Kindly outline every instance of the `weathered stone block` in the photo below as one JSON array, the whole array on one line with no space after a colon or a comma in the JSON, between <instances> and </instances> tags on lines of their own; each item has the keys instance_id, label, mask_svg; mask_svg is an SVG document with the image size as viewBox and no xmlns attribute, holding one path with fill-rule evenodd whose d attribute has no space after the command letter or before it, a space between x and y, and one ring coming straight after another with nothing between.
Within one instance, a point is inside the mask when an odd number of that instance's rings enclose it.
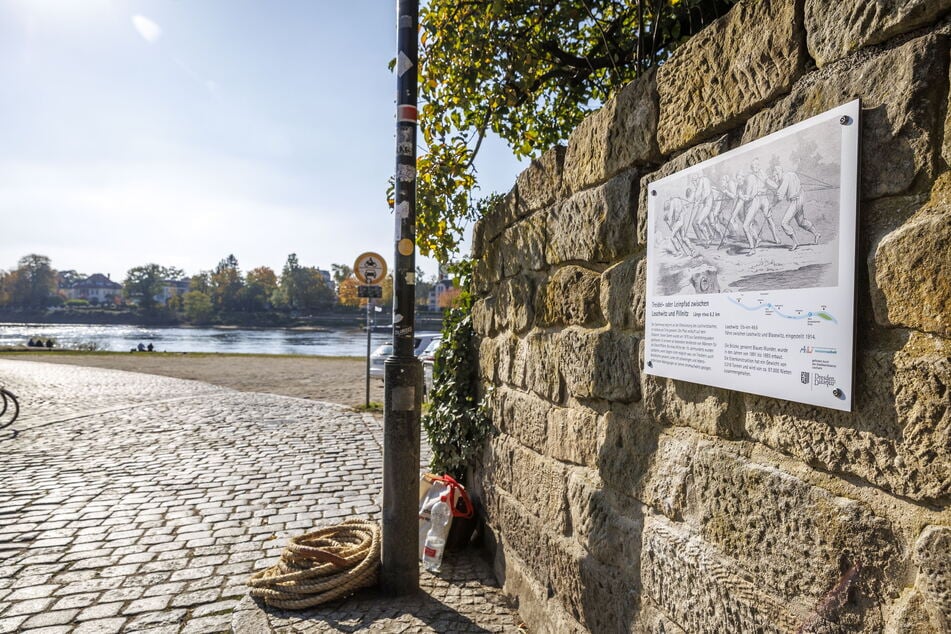
<instances>
[{"instance_id":1,"label":"weathered stone block","mask_svg":"<svg viewBox=\"0 0 951 634\"><path fill-rule=\"evenodd\" d=\"M646 277L646 259L637 257L632 257L619 263L604 271L600 281L600 296L601 310L611 328L626 329L644 329L644 320Z\"/></svg>"},{"instance_id":2,"label":"weathered stone block","mask_svg":"<svg viewBox=\"0 0 951 634\"><path fill-rule=\"evenodd\" d=\"M878 245L871 263L870 277L874 278L873 305L877 321L885 325L903 326L937 334L947 337L951 336L951 173L946 173L935 184L930 201L901 227L884 237Z\"/></svg>"},{"instance_id":3,"label":"weathered stone block","mask_svg":"<svg viewBox=\"0 0 951 634\"><path fill-rule=\"evenodd\" d=\"M495 384L498 380L498 360L497 345L495 340L485 336L479 343L479 362L480 376L483 382L489 384Z\"/></svg>"},{"instance_id":4,"label":"weathered stone block","mask_svg":"<svg viewBox=\"0 0 951 634\"><path fill-rule=\"evenodd\" d=\"M810 465L830 472L853 474L889 491L919 501L946 499L951 493L951 457L947 449L951 444L951 341L914 333L899 352L884 350L860 351L857 356L855 412L847 413L753 395L745 395L746 405L745 429L749 437L770 447L797 457Z\"/></svg>"},{"instance_id":5,"label":"weathered stone block","mask_svg":"<svg viewBox=\"0 0 951 634\"><path fill-rule=\"evenodd\" d=\"M531 512L530 507L523 504L506 492L494 486L488 486L486 490L485 508L488 523L495 528L505 544L525 563L532 576L543 584L547 584L549 576L549 551L545 542L546 529L543 522Z\"/></svg>"},{"instance_id":6,"label":"weathered stone block","mask_svg":"<svg viewBox=\"0 0 951 634\"><path fill-rule=\"evenodd\" d=\"M543 521L550 531L563 532L567 529L566 481L566 468L558 462L547 458L521 445L512 437L506 434L499 434L490 441L491 449L484 471L487 483L509 493Z\"/></svg>"},{"instance_id":7,"label":"weathered stone block","mask_svg":"<svg viewBox=\"0 0 951 634\"><path fill-rule=\"evenodd\" d=\"M651 375L644 374L642 384L645 409L657 422L666 425L690 427L704 433L730 439L740 437L743 423L743 395L734 391Z\"/></svg>"},{"instance_id":8,"label":"weathered stone block","mask_svg":"<svg viewBox=\"0 0 951 634\"><path fill-rule=\"evenodd\" d=\"M553 403L560 403L562 399L562 373L559 362L559 335L533 331L521 343L516 354L516 373L520 372L523 377L522 387L532 391Z\"/></svg>"},{"instance_id":9,"label":"weathered stone block","mask_svg":"<svg viewBox=\"0 0 951 634\"><path fill-rule=\"evenodd\" d=\"M557 600L549 597L549 590L546 577L544 584L534 576L529 566L516 555L507 552L502 554L504 559L501 572L497 572L497 576L503 583L503 592L517 600L519 614L525 622L532 624L532 631L541 634L588 634L588 630L567 613Z\"/></svg>"},{"instance_id":10,"label":"weathered stone block","mask_svg":"<svg viewBox=\"0 0 951 634\"><path fill-rule=\"evenodd\" d=\"M509 277L517 274L522 271L538 271L546 268L545 247L547 242L546 231L546 214L540 213L522 219L504 231L501 236L500 241L502 272L502 277Z\"/></svg>"},{"instance_id":11,"label":"weathered stone block","mask_svg":"<svg viewBox=\"0 0 951 634\"><path fill-rule=\"evenodd\" d=\"M473 302L472 313L473 330L482 337L492 337L497 331L495 323L495 309L496 301L493 295Z\"/></svg>"},{"instance_id":12,"label":"weathered stone block","mask_svg":"<svg viewBox=\"0 0 951 634\"><path fill-rule=\"evenodd\" d=\"M807 49L820 68L863 47L884 42L891 38L934 22L944 13L951 9L951 0L885 0L842 2L829 2L825 0L806 0L804 15Z\"/></svg>"},{"instance_id":13,"label":"weathered stone block","mask_svg":"<svg viewBox=\"0 0 951 634\"><path fill-rule=\"evenodd\" d=\"M515 372L515 358L516 352L519 346L520 339L514 334L506 331L495 338L496 344L496 356L498 364L497 373L497 377L500 383L505 383L517 386Z\"/></svg>"},{"instance_id":14,"label":"weathered stone block","mask_svg":"<svg viewBox=\"0 0 951 634\"><path fill-rule=\"evenodd\" d=\"M519 199L520 213L529 213L543 208L562 198L563 190L563 175L565 155L565 147L560 145L551 148L544 152L539 158L532 160L529 166L518 175L517 184Z\"/></svg>"},{"instance_id":15,"label":"weathered stone block","mask_svg":"<svg viewBox=\"0 0 951 634\"><path fill-rule=\"evenodd\" d=\"M948 631L950 625L927 602L920 592L912 589L907 589L891 608L889 617L884 630L884 634L942 634Z\"/></svg>"},{"instance_id":16,"label":"weathered stone block","mask_svg":"<svg viewBox=\"0 0 951 634\"><path fill-rule=\"evenodd\" d=\"M937 612L944 627L951 627L951 527L933 525L925 528L917 539L914 549L914 559L919 571L919 580L918 585L932 612Z\"/></svg>"},{"instance_id":17,"label":"weathered stone block","mask_svg":"<svg viewBox=\"0 0 951 634\"><path fill-rule=\"evenodd\" d=\"M473 260L477 260L481 258L484 252L486 240L485 235L485 223L484 219L480 219L473 223L470 254Z\"/></svg>"},{"instance_id":18,"label":"weathered stone block","mask_svg":"<svg viewBox=\"0 0 951 634\"><path fill-rule=\"evenodd\" d=\"M640 609L636 621L636 625L633 631L636 634L689 634L660 610L647 598L641 596L640 603Z\"/></svg>"},{"instance_id":19,"label":"weathered stone block","mask_svg":"<svg viewBox=\"0 0 951 634\"><path fill-rule=\"evenodd\" d=\"M587 117L570 135L565 160L565 182L570 192L577 192L587 187L604 181L625 169L660 161L660 156L655 137L658 117L656 82L654 72L648 72L623 88L600 109Z\"/></svg>"},{"instance_id":20,"label":"weathered stone block","mask_svg":"<svg viewBox=\"0 0 951 634\"><path fill-rule=\"evenodd\" d=\"M592 467L596 466L598 454L604 437L606 423L597 413L586 408L576 407L554 407L549 411L547 425L547 438L545 453L555 459L564 462Z\"/></svg>"},{"instance_id":21,"label":"weathered stone block","mask_svg":"<svg viewBox=\"0 0 951 634\"><path fill-rule=\"evenodd\" d=\"M601 186L574 194L571 198L555 206L548 212L547 225L548 242L545 254L548 264L559 264L576 260L607 263L616 260L632 251L634 247L634 199L636 187L634 171L625 171Z\"/></svg>"},{"instance_id":22,"label":"weathered stone block","mask_svg":"<svg viewBox=\"0 0 951 634\"><path fill-rule=\"evenodd\" d=\"M567 494L573 537L592 555L605 563L619 567L623 570L636 571L639 567L641 534L643 529L643 513L640 506L630 499L622 500L615 494L605 489L596 472L584 469L574 469L568 475Z\"/></svg>"},{"instance_id":23,"label":"weathered stone block","mask_svg":"<svg viewBox=\"0 0 951 634\"><path fill-rule=\"evenodd\" d=\"M600 277L598 273L579 266L570 265L558 269L550 278L542 293L541 324L545 326L564 325L585 325L602 321L600 306Z\"/></svg>"},{"instance_id":24,"label":"weathered stone block","mask_svg":"<svg viewBox=\"0 0 951 634\"><path fill-rule=\"evenodd\" d=\"M534 278L527 275L520 275L500 281L497 289L495 319L496 327L500 329L509 329L518 333L524 332L531 328L535 319L535 296L536 288Z\"/></svg>"},{"instance_id":25,"label":"weathered stone block","mask_svg":"<svg viewBox=\"0 0 951 634\"><path fill-rule=\"evenodd\" d=\"M523 445L542 454L545 450L547 439L547 421L552 405L548 402L534 395L510 389L502 389L502 401L501 416L498 422L500 429L513 437Z\"/></svg>"},{"instance_id":26,"label":"weathered stone block","mask_svg":"<svg viewBox=\"0 0 951 634\"><path fill-rule=\"evenodd\" d=\"M661 153L668 154L737 125L743 118L788 90L802 73L805 56L802 34L801 3L797 0L740 1L730 12L689 39L658 71L658 88L660 110L658 137Z\"/></svg>"},{"instance_id":27,"label":"weathered stone block","mask_svg":"<svg viewBox=\"0 0 951 634\"><path fill-rule=\"evenodd\" d=\"M743 136L743 143L759 138L856 98L862 98L862 152L861 193L863 200L900 193L911 189L922 190L928 188L935 174L935 165L941 139L938 133L945 96L948 68L948 44L945 35L929 35L909 42L896 48L882 51L866 51L810 74L793 87L791 94L748 121Z\"/></svg>"},{"instance_id":28,"label":"weathered stone block","mask_svg":"<svg viewBox=\"0 0 951 634\"><path fill-rule=\"evenodd\" d=\"M685 527L659 518L650 518L645 522L640 570L644 596L688 632L752 632L775 633L798 631L808 607L784 601L740 570L734 561L721 555Z\"/></svg>"},{"instance_id":29,"label":"weathered stone block","mask_svg":"<svg viewBox=\"0 0 951 634\"><path fill-rule=\"evenodd\" d=\"M731 145L727 135L723 135L715 140L692 147L684 152L673 158L655 171L641 177L638 198L637 221L637 238L638 244L647 245L648 211L648 197L650 193L649 184L672 174L719 155L731 149Z\"/></svg>"},{"instance_id":30,"label":"weathered stone block","mask_svg":"<svg viewBox=\"0 0 951 634\"><path fill-rule=\"evenodd\" d=\"M866 620L866 631L879 630L879 597L894 595L900 585L899 544L887 520L877 516L859 502L839 497L770 466L755 463L716 444L705 442L699 445L693 457L687 493L688 507L683 516L708 543L735 560L765 586L789 600L808 598L815 603L834 588L848 569L858 563L861 567L851 598L849 610L854 612L852 620Z\"/></svg>"},{"instance_id":31,"label":"weathered stone block","mask_svg":"<svg viewBox=\"0 0 951 634\"><path fill-rule=\"evenodd\" d=\"M624 632L633 617L637 602L635 587L618 568L588 556L585 550L572 540L550 536L548 542L550 552L550 586L557 598L571 615L580 622L591 632Z\"/></svg>"},{"instance_id":32,"label":"weathered stone block","mask_svg":"<svg viewBox=\"0 0 951 634\"><path fill-rule=\"evenodd\" d=\"M605 415L606 426L605 438L598 460L599 469L607 487L630 498L638 500L655 511L673 520L680 520L686 505L687 480L690 475L691 461L698 441L689 434L680 433L676 430L671 433L666 433L654 423L623 412L613 411Z\"/></svg>"},{"instance_id":33,"label":"weathered stone block","mask_svg":"<svg viewBox=\"0 0 951 634\"><path fill-rule=\"evenodd\" d=\"M565 379L567 391L574 397L580 399L599 398L614 401L628 402L640 399L638 352L639 338L635 335L608 329L590 330L577 327L570 327L562 332L560 343L560 367Z\"/></svg>"}]
</instances>

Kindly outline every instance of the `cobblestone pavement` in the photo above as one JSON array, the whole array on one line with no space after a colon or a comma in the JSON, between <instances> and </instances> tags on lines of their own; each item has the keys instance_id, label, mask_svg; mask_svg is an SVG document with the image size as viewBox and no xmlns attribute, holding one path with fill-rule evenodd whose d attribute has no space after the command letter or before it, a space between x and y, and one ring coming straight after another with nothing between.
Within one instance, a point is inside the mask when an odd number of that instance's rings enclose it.
<instances>
[{"instance_id":1,"label":"cobblestone pavement","mask_svg":"<svg viewBox=\"0 0 951 634\"><path fill-rule=\"evenodd\" d=\"M243 393L190 381L107 370L0 360L0 382L20 396L22 419L0 433L0 632L207 632L238 631L517 631L518 618L497 589L487 565L475 554L458 555L440 576L421 575L424 594L394 602L369 593L323 609L296 614L263 610L247 598L244 581L252 570L273 564L289 536L351 517L379 518L382 427L378 419L331 404L265 394Z\"/></svg>"}]
</instances>

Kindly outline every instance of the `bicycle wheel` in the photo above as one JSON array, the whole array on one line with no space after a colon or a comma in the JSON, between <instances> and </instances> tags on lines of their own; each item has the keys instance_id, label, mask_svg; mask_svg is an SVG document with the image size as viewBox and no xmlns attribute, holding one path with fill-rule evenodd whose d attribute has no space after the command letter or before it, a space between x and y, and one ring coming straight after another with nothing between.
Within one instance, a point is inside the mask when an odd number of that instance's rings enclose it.
<instances>
[{"instance_id":1,"label":"bicycle wheel","mask_svg":"<svg viewBox=\"0 0 951 634\"><path fill-rule=\"evenodd\" d=\"M4 403L2 412L0 412L0 429L8 426L15 422L19 414L19 404L14 394L5 389L0 388L0 395L2 395ZM8 413L7 411L12 403L11 413L9 415L9 420L3 420Z\"/></svg>"}]
</instances>

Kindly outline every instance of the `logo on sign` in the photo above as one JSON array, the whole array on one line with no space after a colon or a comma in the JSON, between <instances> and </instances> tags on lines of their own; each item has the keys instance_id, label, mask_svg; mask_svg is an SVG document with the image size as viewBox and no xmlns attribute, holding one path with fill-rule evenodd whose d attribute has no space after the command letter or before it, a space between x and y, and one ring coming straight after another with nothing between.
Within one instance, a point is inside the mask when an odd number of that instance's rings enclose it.
<instances>
[{"instance_id":1,"label":"logo on sign","mask_svg":"<svg viewBox=\"0 0 951 634\"><path fill-rule=\"evenodd\" d=\"M801 372L801 382L804 384L808 385L810 381L810 373L808 372Z\"/></svg>"}]
</instances>

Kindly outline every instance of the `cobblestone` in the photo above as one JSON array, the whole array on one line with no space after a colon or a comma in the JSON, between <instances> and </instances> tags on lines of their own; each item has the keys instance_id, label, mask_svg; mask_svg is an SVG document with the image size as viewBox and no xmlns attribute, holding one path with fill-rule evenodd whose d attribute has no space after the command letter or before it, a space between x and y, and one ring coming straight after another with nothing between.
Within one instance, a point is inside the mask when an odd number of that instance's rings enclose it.
<instances>
[{"instance_id":1,"label":"cobblestone","mask_svg":"<svg viewBox=\"0 0 951 634\"><path fill-rule=\"evenodd\" d=\"M0 492L0 540L14 547L0 551L0 633L25 630L91 632L141 631L160 632L240 632L413 631L517 631L518 617L501 594L487 564L475 553L449 554L440 578L421 574L422 593L394 601L369 592L318 610L290 613L260 606L249 599L244 583L250 571L273 564L289 536L353 516L379 519L382 428L378 419L330 404L265 394L242 393L201 383L115 371L0 359L2 382L20 397L22 415L13 430L0 431L0 478L7 487Z\"/></svg>"}]
</instances>

